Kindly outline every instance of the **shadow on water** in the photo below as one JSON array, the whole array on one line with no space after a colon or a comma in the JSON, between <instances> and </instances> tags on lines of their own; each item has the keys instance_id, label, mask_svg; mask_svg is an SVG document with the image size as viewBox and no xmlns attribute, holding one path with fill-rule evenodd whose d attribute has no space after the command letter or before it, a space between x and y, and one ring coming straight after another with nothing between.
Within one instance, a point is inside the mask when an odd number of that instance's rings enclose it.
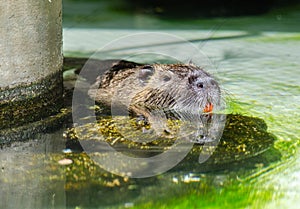
<instances>
[{"instance_id":1,"label":"shadow on water","mask_svg":"<svg viewBox=\"0 0 300 209\"><path fill-rule=\"evenodd\" d=\"M219 1L216 3L221 7L217 8L213 2L195 2L201 7L186 3L183 4L189 8L184 9L184 6L179 2L177 3L179 12L173 12L175 15L167 15L172 13L172 8L174 8L174 2L168 3L169 1L138 1L140 3L132 6L131 2L135 2L134 0L122 1L117 0L111 1L76 1L66 0L64 3L64 27L69 28L79 28L124 29L136 29L145 30L149 29L170 30L174 29L177 30L181 29L188 30L215 30L215 26L218 26L218 30L232 30L255 31L299 32L299 0L285 1L260 1L256 4L249 0L250 6L245 6L245 1L241 6L238 0L236 4L232 0L227 3ZM211 7L205 11L213 11L209 18L201 14L200 8L205 8L203 4ZM226 15L226 9L237 11L238 14ZM251 8L253 12L243 12L243 8L246 10ZM159 6L159 4L165 4L165 6ZM265 9L259 11L260 7Z\"/></svg>"},{"instance_id":2,"label":"shadow on water","mask_svg":"<svg viewBox=\"0 0 300 209\"><path fill-rule=\"evenodd\" d=\"M255 15L263 14L268 11L273 7L275 2L274 0L252 1L245 1L241 2L237 0L223 1L214 0L210 1L189 0L184 3L179 1L175 2L170 0L159 1L161 0L145 1L127 0L130 6L140 11L147 11L160 16L162 18L186 19L191 19L197 17L207 17L230 16Z\"/></svg>"},{"instance_id":3,"label":"shadow on water","mask_svg":"<svg viewBox=\"0 0 300 209\"><path fill-rule=\"evenodd\" d=\"M242 38L253 37L257 36L260 34L257 32L248 32L250 33L245 33L241 34L228 36L214 37L205 38L193 39L188 39L183 41L173 42L168 42L153 44L137 45L130 47L119 48L107 50L102 50L101 53L119 52L123 50L140 49L150 47L169 46L175 45L178 44L184 44L187 42L192 43L205 42L210 41L229 40Z\"/></svg>"}]
</instances>

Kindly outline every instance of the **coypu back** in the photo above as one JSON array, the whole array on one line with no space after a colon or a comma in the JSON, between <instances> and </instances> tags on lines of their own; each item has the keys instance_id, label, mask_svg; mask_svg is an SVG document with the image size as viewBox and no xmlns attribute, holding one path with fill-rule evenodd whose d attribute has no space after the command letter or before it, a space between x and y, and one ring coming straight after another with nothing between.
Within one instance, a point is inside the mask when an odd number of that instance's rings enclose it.
<instances>
[{"instance_id":1,"label":"coypu back","mask_svg":"<svg viewBox=\"0 0 300 209\"><path fill-rule=\"evenodd\" d=\"M135 73L135 71L129 69L135 69L139 66L142 66L142 64L131 62L123 60L121 60L116 63L113 64L111 68L106 71L104 75L99 78L97 78L101 80L101 82L99 82L99 88L104 88L109 86L110 85L114 85L114 83L119 82L123 80L134 73Z\"/></svg>"}]
</instances>

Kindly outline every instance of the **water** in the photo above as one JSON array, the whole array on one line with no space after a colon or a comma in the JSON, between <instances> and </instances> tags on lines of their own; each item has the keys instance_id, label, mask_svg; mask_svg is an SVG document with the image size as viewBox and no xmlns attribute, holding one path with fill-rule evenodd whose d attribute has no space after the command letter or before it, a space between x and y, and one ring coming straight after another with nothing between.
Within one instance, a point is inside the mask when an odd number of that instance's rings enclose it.
<instances>
[{"instance_id":1,"label":"water","mask_svg":"<svg viewBox=\"0 0 300 209\"><path fill-rule=\"evenodd\" d=\"M297 187L298 183L297 172L297 157L299 138L299 129L297 125L299 121L300 100L299 77L298 73L300 65L298 52L300 45L298 40L299 34L295 33L285 33L263 32L258 35L228 40L222 40L202 42L194 42L208 58L213 66L210 70L219 80L229 101L228 111L261 118L265 120L268 126L268 130L277 137L274 148L281 153L267 153L264 159L258 159L255 165L256 169L248 170L246 165L243 170L211 173L200 173L188 172L170 173L159 177L152 186L147 185L148 180L136 183L138 188L137 196L133 198L125 197L129 202L127 206L132 204L139 208L153 208L157 207L178 208L194 207L199 208L217 208L225 204L233 208L270 208L286 206L290 208L297 208L299 195ZM138 51L139 47L128 49L109 51L100 56L113 58L120 56L126 56ZM209 35L209 31L173 31L171 33L184 37L194 33L195 37L188 37L193 40L200 36L205 37ZM162 49L169 48L175 56L183 52L175 49L181 47L181 43L157 47ZM227 36L229 31L217 31L215 36ZM137 56L132 60L139 59L143 61L153 58ZM243 34L243 31L234 31L231 35ZM280 41L287 37L293 40ZM95 30L94 33L101 33L101 30ZM119 31L122 37L124 31ZM124 207L127 203L123 201ZM66 30L66 34L71 31ZM280 158L275 160L271 158ZM104 34L108 31L104 30Z\"/></svg>"},{"instance_id":2,"label":"water","mask_svg":"<svg viewBox=\"0 0 300 209\"><path fill-rule=\"evenodd\" d=\"M280 18L288 24L279 23L277 14L256 18L229 19L217 30L209 29L218 24L218 20L204 21L199 20L190 21L186 27L182 22L169 22L145 16L135 16L135 29L127 22L125 29L108 29L109 21L97 28L97 21L87 24L90 28L78 28L70 21L64 31L64 55L89 56L106 44L128 35L149 32L162 32L190 40L205 55L203 59L212 74L216 76L223 88L228 102L227 111L261 118L266 122L269 132L277 136L273 147L262 155L247 160L240 164L203 172L195 171L192 164L183 169L165 173L154 177L142 179L132 179L111 174L102 169L93 162L89 156L68 153L62 129L55 133L35 136L35 140L24 143L16 143L9 147L4 147L0 153L1 162L0 191L1 203L0 208L145 208L220 208L225 206L229 208L298 208L300 196L299 185L299 160L300 84L299 80L300 56L300 45L299 20L299 14L295 12ZM142 48L148 48L153 51L161 49L175 57L187 56L193 52L193 47L190 52L177 49L186 46L186 43L165 43L161 40L157 40L157 48L153 49L153 39L148 43L134 45L134 39L130 44L132 48L125 46L106 51L98 56L104 59L126 57L136 61L147 61L154 59L166 62L166 56L148 55L134 55ZM141 20L146 20L151 30L144 28ZM65 161L60 161L66 158L74 160L70 165ZM195 23L203 23L201 31ZM169 30L162 30L165 26Z\"/></svg>"}]
</instances>

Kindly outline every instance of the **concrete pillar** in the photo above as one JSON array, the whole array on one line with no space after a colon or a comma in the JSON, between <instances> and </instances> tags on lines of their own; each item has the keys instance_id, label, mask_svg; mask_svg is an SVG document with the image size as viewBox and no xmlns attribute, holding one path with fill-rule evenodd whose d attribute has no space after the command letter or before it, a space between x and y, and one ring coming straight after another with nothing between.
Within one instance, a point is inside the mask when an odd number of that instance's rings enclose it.
<instances>
[{"instance_id":1,"label":"concrete pillar","mask_svg":"<svg viewBox=\"0 0 300 209\"><path fill-rule=\"evenodd\" d=\"M62 53L62 0L15 0L11 1L1 0L0 5L0 104L0 129L18 126L41 119L54 114L62 107L62 75L61 71L63 58Z\"/></svg>"}]
</instances>

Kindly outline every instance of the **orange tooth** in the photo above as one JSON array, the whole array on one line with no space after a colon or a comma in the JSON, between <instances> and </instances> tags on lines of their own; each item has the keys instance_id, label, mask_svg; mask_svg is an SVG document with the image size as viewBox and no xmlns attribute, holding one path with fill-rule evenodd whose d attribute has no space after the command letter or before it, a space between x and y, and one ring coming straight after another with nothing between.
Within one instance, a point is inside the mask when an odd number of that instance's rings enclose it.
<instances>
[{"instance_id":1,"label":"orange tooth","mask_svg":"<svg viewBox=\"0 0 300 209\"><path fill-rule=\"evenodd\" d=\"M208 103L205 107L203 111L204 112L206 113L214 111L213 110L213 104L212 103Z\"/></svg>"}]
</instances>

